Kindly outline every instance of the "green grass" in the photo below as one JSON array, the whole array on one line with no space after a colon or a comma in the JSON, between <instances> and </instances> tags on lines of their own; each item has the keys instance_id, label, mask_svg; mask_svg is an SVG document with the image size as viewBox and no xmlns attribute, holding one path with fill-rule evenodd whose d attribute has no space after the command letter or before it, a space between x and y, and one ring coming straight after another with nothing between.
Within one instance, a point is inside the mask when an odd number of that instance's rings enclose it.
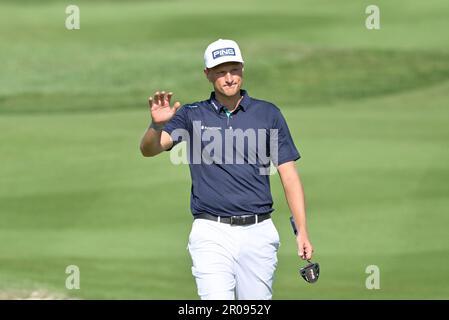
<instances>
[{"instance_id":1,"label":"green grass","mask_svg":"<svg viewBox=\"0 0 449 320\"><path fill-rule=\"evenodd\" d=\"M449 295L449 245L447 239L449 196L449 152L446 145L449 138L449 75L448 2L437 0L407 6L402 2L378 1L382 18L380 31L368 31L364 26L366 1L286 1L282 4L256 1L214 3L203 1L81 1L81 31L67 31L64 27L66 3L46 0L38 3L5 1L0 4L0 130L0 291L41 288L83 298L197 299L186 245L191 222L189 207L190 178L187 166L172 166L168 153L151 159L141 157L137 146L149 120L146 97L159 88L171 89L182 103L207 98L210 88L202 73L202 53L207 44L219 37L239 40L245 60L245 86L252 96L273 101L282 109L303 158L297 163L306 192L310 232L322 270L320 281L311 287L297 275L300 264L288 220L289 214L279 179L272 176L272 190L276 209L274 216L282 241L274 290L274 299L447 299ZM65 290L65 268L72 263L81 269L81 290ZM375 264L381 268L381 290L365 289L365 267Z\"/></svg>"}]
</instances>

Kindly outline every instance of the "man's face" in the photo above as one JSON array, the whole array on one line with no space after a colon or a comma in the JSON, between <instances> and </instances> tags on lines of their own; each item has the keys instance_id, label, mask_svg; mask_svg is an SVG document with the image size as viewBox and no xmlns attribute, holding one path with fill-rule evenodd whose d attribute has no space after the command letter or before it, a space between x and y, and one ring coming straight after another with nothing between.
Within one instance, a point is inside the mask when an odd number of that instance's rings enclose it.
<instances>
[{"instance_id":1,"label":"man's face","mask_svg":"<svg viewBox=\"0 0 449 320\"><path fill-rule=\"evenodd\" d=\"M229 62L221 64L210 69L205 69L205 73L209 81L213 84L215 91L220 93L228 97L234 96L240 93L240 89L242 85L243 81L243 67L242 63L236 62Z\"/></svg>"}]
</instances>

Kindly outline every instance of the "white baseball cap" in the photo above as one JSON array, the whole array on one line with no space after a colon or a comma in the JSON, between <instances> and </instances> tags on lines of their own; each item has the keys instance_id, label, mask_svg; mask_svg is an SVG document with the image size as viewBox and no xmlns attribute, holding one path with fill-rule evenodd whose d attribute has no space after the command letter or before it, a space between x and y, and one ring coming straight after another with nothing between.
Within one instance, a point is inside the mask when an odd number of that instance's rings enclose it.
<instances>
[{"instance_id":1,"label":"white baseball cap","mask_svg":"<svg viewBox=\"0 0 449 320\"><path fill-rule=\"evenodd\" d=\"M235 41L231 40L220 39L208 45L204 54L205 68L212 68L220 64L227 62L239 62L244 63L239 46Z\"/></svg>"}]
</instances>

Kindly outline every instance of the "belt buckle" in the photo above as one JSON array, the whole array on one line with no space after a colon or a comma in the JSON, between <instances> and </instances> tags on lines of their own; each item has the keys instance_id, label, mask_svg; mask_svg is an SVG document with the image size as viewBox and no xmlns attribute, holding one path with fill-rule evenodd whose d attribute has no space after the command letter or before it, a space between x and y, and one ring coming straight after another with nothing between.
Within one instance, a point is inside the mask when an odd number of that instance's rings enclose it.
<instances>
[{"instance_id":1,"label":"belt buckle","mask_svg":"<svg viewBox=\"0 0 449 320\"><path fill-rule=\"evenodd\" d=\"M237 219L235 219L239 217L237 216L231 216L230 219L230 225L233 226L231 225L236 225L236 223Z\"/></svg>"},{"instance_id":2,"label":"belt buckle","mask_svg":"<svg viewBox=\"0 0 449 320\"><path fill-rule=\"evenodd\" d=\"M231 216L230 219L230 225L243 225L250 224L249 221L252 217L255 218L253 215L244 215L240 216Z\"/></svg>"}]
</instances>

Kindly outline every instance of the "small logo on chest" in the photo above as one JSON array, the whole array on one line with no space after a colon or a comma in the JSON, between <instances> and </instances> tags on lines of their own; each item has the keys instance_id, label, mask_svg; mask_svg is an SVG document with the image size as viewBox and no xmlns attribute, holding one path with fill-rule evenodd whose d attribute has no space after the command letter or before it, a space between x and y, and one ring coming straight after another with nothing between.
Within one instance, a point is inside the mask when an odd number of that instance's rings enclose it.
<instances>
[{"instance_id":1,"label":"small logo on chest","mask_svg":"<svg viewBox=\"0 0 449 320\"><path fill-rule=\"evenodd\" d=\"M219 127L211 127L203 125L201 125L201 129L204 130L220 130L223 128Z\"/></svg>"}]
</instances>

